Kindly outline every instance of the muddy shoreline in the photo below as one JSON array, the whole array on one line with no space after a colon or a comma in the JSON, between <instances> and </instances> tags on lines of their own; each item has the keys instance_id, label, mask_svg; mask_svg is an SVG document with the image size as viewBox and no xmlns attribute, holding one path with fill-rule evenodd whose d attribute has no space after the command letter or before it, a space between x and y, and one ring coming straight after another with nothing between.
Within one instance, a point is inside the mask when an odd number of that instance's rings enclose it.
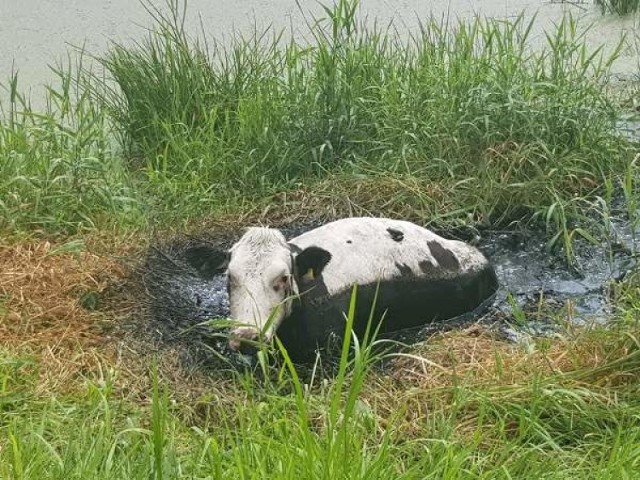
<instances>
[{"instance_id":1,"label":"muddy shoreline","mask_svg":"<svg viewBox=\"0 0 640 480\"><path fill-rule=\"evenodd\" d=\"M427 324L423 327L394 333L391 338L407 344L413 344L427 340L433 333L479 322L511 341L528 341L532 336L553 334L560 330L557 320L559 316L576 325L603 324L611 318L612 308L610 294L611 288L637 267L637 247L632 226L621 207L611 219L611 238L596 245L580 240L575 243L575 267L569 266L562 251L549 252L547 235L539 230L496 231L498 230L440 232L443 236L473 242L493 263L501 286L494 298L475 311L454 319ZM142 284L146 293L146 314L161 343L174 346L184 353L185 363L221 366L220 361L242 365L247 363L247 358L241 358L227 349L224 325L216 330L204 323L216 318L225 318L229 311L225 279L208 270L207 253L214 249L229 248L242 232L211 232L207 234L179 237L158 242L150 248L146 259L134 275L134 281ZM288 239L319 226L322 222L309 222L280 228Z\"/></svg>"}]
</instances>

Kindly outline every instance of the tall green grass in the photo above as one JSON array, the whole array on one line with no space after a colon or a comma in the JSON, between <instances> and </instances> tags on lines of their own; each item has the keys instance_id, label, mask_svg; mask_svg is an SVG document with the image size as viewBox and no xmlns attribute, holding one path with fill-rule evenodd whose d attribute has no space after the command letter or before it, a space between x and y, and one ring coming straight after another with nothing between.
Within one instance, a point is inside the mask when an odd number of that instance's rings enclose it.
<instances>
[{"instance_id":1,"label":"tall green grass","mask_svg":"<svg viewBox=\"0 0 640 480\"><path fill-rule=\"evenodd\" d=\"M207 45L204 32L194 40L184 31L177 3L171 2L171 15L150 7L157 28L135 47L116 45L102 62L116 83L97 94L102 104L113 114L133 159L143 158L145 167L171 183L185 179L205 196L241 192L259 196L333 174L360 175L375 172L399 176L408 175L441 184L453 197L451 208L461 217L470 216L479 222L501 222L546 216L553 229L566 224L560 213L575 218L583 208L575 202L592 194L604 181L624 169L630 158L614 129L616 111L604 94L603 81L619 50L606 57L600 50L588 51L575 20L566 16L547 37L546 47L535 51L528 46L533 22L520 17L509 22L476 18L470 22L446 23L427 18L419 33L404 41L390 29L383 29L358 19L358 1L340 0L319 19L309 19L310 45L302 45L272 32L233 39L230 45Z\"/></svg>"},{"instance_id":2,"label":"tall green grass","mask_svg":"<svg viewBox=\"0 0 640 480\"><path fill-rule=\"evenodd\" d=\"M8 99L5 105L0 105L0 230L7 231L39 229L55 232L65 231L73 232L106 224L113 220L117 223L135 222L140 215L140 206L132 188L133 182L116 145L109 133L108 121L101 108L90 100L90 91L80 84L83 54L79 53L76 65L71 58L67 64L53 67L56 79L53 86L47 86L44 111L34 110L28 98L20 93L17 73L12 74L6 86Z\"/></svg>"},{"instance_id":3,"label":"tall green grass","mask_svg":"<svg viewBox=\"0 0 640 480\"><path fill-rule=\"evenodd\" d=\"M639 467L640 457L638 378L640 374L640 351L635 323L608 331L596 331L582 335L602 344L608 358L596 368L583 367L562 373L534 376L512 384L481 384L452 372L450 385L431 389L403 386L402 379L392 380L373 367L380 358L373 340L360 343L346 335L337 375L327 381L323 375L304 381L290 361L262 381L241 375L221 393L197 400L201 415L186 414L197 406L179 403L156 366L149 369L151 390L142 402L115 393L118 372L106 364L101 373L87 372L81 390L67 396L38 388L39 370L47 367L19 357L7 349L0 350L0 477L10 479L137 478L258 478L262 479L321 478L375 479L474 478L622 478ZM354 295L346 326L348 333L353 320ZM481 355L499 355L487 350Z\"/></svg>"},{"instance_id":4,"label":"tall green grass","mask_svg":"<svg viewBox=\"0 0 640 480\"><path fill-rule=\"evenodd\" d=\"M145 2L155 26L136 44L116 44L98 60L107 73L60 71L60 88L49 90L50 109L41 114L32 111L11 83L12 99L2 124L0 155L3 159L2 222L9 226L65 228L101 224L107 216L119 223L144 225L149 218L167 223L203 217L222 209L243 210L268 202L276 192L301 189L312 195L317 184L337 178L374 179L384 178L411 179L417 185L429 184L411 192L432 214L424 221L503 225L530 220L546 226L565 246L577 235L595 196L629 169L632 153L614 129L617 111L604 94L605 79L619 49L609 55L588 48L576 20L565 16L547 36L545 46L534 50L528 45L536 18L501 21L477 17L469 22L424 19L420 31L407 39L393 30L360 19L357 0L339 0L319 18L309 18L306 44L283 33L269 30L216 43L203 32L190 36L184 28L185 2L168 0L164 9ZM373 213L405 211L404 195L386 197L371 191ZM356 194L336 188L335 197ZM70 194L79 185L80 196Z\"/></svg>"}]
</instances>

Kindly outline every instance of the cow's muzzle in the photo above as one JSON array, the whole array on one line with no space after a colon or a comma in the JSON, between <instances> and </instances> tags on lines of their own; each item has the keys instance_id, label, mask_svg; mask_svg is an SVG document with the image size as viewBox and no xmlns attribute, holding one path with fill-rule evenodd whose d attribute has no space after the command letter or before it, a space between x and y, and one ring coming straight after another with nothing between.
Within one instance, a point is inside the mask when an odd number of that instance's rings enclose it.
<instances>
[{"instance_id":1,"label":"cow's muzzle","mask_svg":"<svg viewBox=\"0 0 640 480\"><path fill-rule=\"evenodd\" d=\"M230 335L228 345L231 350L245 354L253 354L257 351L260 338L260 334L257 329L250 327L242 327L233 330Z\"/></svg>"}]
</instances>

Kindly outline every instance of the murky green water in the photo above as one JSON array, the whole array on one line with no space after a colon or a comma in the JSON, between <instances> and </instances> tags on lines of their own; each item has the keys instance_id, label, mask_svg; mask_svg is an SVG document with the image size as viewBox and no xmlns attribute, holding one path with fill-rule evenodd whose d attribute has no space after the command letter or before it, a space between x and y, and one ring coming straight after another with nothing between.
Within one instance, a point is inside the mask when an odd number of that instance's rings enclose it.
<instances>
[{"instance_id":1,"label":"murky green water","mask_svg":"<svg viewBox=\"0 0 640 480\"><path fill-rule=\"evenodd\" d=\"M19 71L22 86L30 89L53 78L47 66L65 58L69 45L82 46L95 55L105 51L111 41L129 41L142 38L144 27L151 25L151 18L140 3L133 0L0 0L0 81L5 83L13 67ZM637 20L633 18L622 19L614 15L602 16L590 0L570 2L538 0L361 0L362 14L386 24L392 19L401 34L415 30L420 20L432 15L468 19L477 14L497 18L512 18L522 12L528 17L538 15L531 39L534 44L544 42L544 32L568 12L581 20L580 25L594 24L587 37L591 45L604 44L611 49L624 32L631 41L613 71L626 76L637 69L637 53L635 35L638 29ZM201 22L210 37L218 39L230 36L233 31L250 32L256 25L262 29L270 24L279 29L285 28L302 37L306 29L303 15L293 0L189 0L186 27L195 33ZM306 13L321 14L321 9L316 0L299 0ZM164 1L154 0L155 5L164 5Z\"/></svg>"}]
</instances>

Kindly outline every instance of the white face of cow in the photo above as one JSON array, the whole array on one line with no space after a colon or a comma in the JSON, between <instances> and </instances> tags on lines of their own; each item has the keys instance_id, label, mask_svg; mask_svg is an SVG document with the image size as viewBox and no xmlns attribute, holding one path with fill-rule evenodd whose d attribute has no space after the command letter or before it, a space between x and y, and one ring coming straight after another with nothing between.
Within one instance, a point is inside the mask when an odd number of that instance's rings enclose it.
<instances>
[{"instance_id":1,"label":"white face of cow","mask_svg":"<svg viewBox=\"0 0 640 480\"><path fill-rule=\"evenodd\" d=\"M257 340L262 334L262 339L266 341L270 340L285 317L291 313L292 303L298 294L297 271L304 275L319 275L331 258L330 252L318 247L310 247L302 251L288 244L280 231L267 228L249 228L243 237L231 248L227 272L231 319L242 325L231 331L229 345L232 350L239 350L243 340Z\"/></svg>"},{"instance_id":2,"label":"white face of cow","mask_svg":"<svg viewBox=\"0 0 640 480\"><path fill-rule=\"evenodd\" d=\"M232 349L239 350L242 340L256 340L262 332L263 340L269 340L286 315L290 313L292 298L297 292L297 286L293 274L291 250L284 237L279 231L265 228L249 228L245 234L232 248L227 272L228 278L230 308L231 318L242 325L232 331L229 344Z\"/></svg>"}]
</instances>

